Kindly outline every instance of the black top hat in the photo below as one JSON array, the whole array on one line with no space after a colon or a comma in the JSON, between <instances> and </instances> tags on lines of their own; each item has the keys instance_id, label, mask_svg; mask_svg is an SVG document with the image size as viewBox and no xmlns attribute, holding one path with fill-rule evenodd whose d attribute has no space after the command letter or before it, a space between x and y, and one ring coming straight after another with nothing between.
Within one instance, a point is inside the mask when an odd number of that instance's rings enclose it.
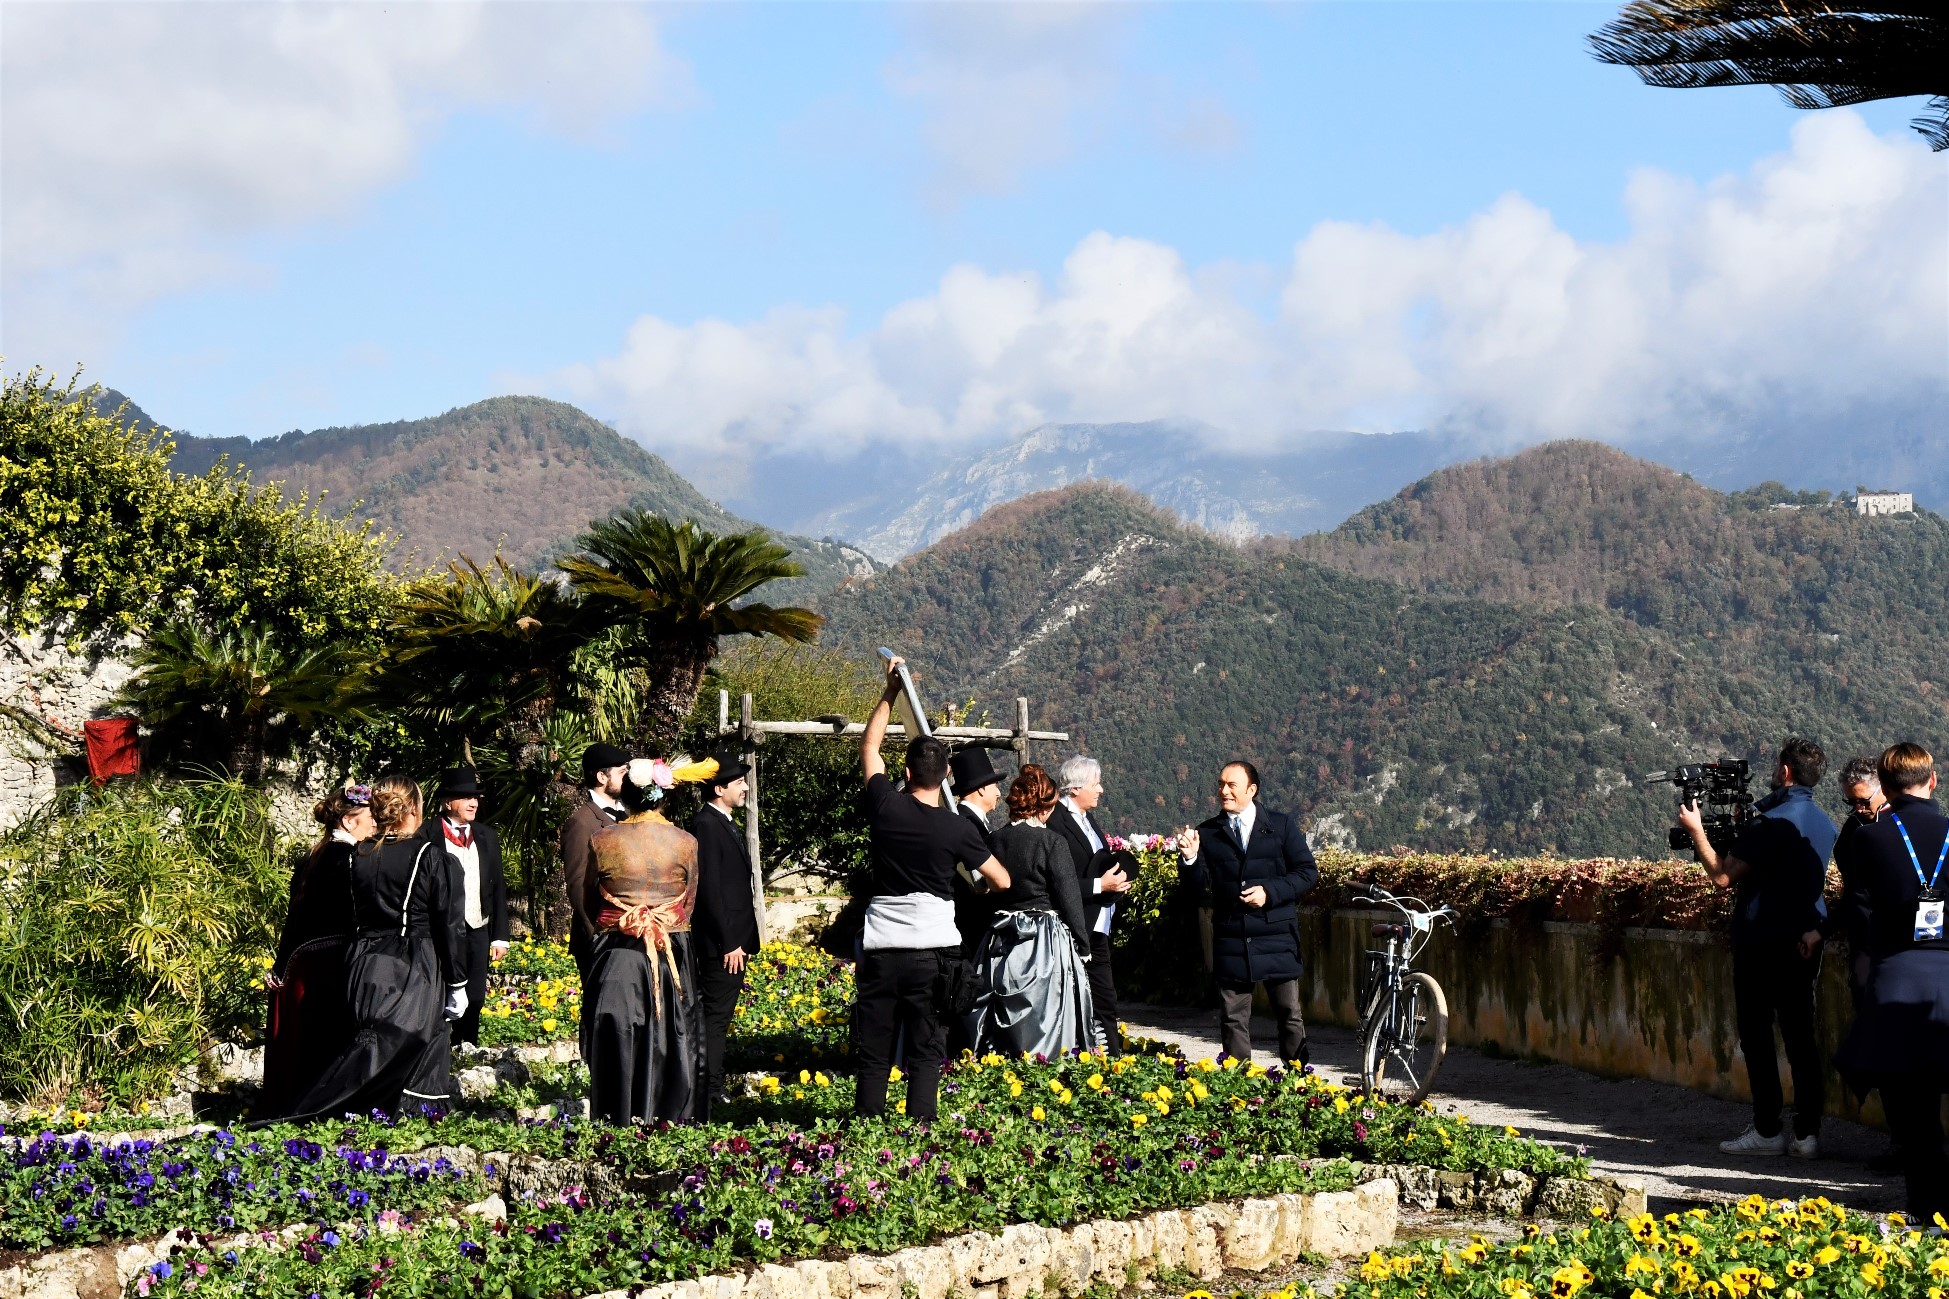
<instances>
[{"instance_id":1,"label":"black top hat","mask_svg":"<svg viewBox=\"0 0 1949 1299\"><path fill-rule=\"evenodd\" d=\"M717 772L707 780L707 785L714 790L721 788L748 774L752 768L736 753L721 753L713 755L718 764Z\"/></svg>"},{"instance_id":2,"label":"black top hat","mask_svg":"<svg viewBox=\"0 0 1949 1299\"><path fill-rule=\"evenodd\" d=\"M951 755L952 788L957 797L963 797L991 784L997 783L1003 778L994 768L987 748L963 748Z\"/></svg>"},{"instance_id":3,"label":"black top hat","mask_svg":"<svg viewBox=\"0 0 1949 1299\"><path fill-rule=\"evenodd\" d=\"M630 760L629 754L623 748L604 742L599 742L589 746L582 755L582 767L585 781L596 772L628 764Z\"/></svg>"},{"instance_id":4,"label":"black top hat","mask_svg":"<svg viewBox=\"0 0 1949 1299\"><path fill-rule=\"evenodd\" d=\"M443 770L438 786L440 799L470 797L480 797L483 792L479 785L476 771L470 767L459 767Z\"/></svg>"}]
</instances>

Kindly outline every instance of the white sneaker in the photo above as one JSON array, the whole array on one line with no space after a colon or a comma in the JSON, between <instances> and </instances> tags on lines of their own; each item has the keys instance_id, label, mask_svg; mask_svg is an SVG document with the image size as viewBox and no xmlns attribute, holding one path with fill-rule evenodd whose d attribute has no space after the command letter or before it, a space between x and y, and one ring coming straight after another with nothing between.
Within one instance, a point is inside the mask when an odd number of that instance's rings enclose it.
<instances>
[{"instance_id":1,"label":"white sneaker","mask_svg":"<svg viewBox=\"0 0 1949 1299\"><path fill-rule=\"evenodd\" d=\"M1787 1144L1786 1153L1792 1157L1805 1160L1819 1159L1819 1144L1817 1134L1793 1139Z\"/></svg>"},{"instance_id":2,"label":"white sneaker","mask_svg":"<svg viewBox=\"0 0 1949 1299\"><path fill-rule=\"evenodd\" d=\"M1720 1152L1730 1154L1783 1154L1787 1148L1788 1140L1785 1129L1771 1137L1761 1136L1753 1126L1749 1126L1739 1137L1720 1143Z\"/></svg>"}]
</instances>

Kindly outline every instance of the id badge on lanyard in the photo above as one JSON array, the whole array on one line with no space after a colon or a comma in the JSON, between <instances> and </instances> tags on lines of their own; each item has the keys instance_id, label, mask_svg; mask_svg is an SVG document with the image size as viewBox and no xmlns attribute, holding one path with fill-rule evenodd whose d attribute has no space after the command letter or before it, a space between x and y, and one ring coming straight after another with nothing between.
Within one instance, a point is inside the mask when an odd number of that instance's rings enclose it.
<instances>
[{"instance_id":1,"label":"id badge on lanyard","mask_svg":"<svg viewBox=\"0 0 1949 1299\"><path fill-rule=\"evenodd\" d=\"M1935 941L1944 938L1945 904L1936 887L1941 875L1945 858L1949 858L1949 836L1946 836L1932 875L1925 877L1911 839L1900 818L1891 812L1889 817L1897 826L1922 889L1916 905L1912 935L1915 942Z\"/></svg>"}]
</instances>

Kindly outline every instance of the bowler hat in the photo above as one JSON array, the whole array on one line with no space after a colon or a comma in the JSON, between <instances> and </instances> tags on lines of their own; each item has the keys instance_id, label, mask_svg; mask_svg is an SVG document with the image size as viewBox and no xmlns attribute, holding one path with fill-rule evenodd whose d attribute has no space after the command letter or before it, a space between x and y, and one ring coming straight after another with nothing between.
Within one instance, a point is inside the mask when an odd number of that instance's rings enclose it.
<instances>
[{"instance_id":1,"label":"bowler hat","mask_svg":"<svg viewBox=\"0 0 1949 1299\"><path fill-rule=\"evenodd\" d=\"M582 758L582 768L585 779L597 772L628 764L630 757L627 751L615 745L604 742L599 742L589 746L584 752Z\"/></svg>"},{"instance_id":2,"label":"bowler hat","mask_svg":"<svg viewBox=\"0 0 1949 1299\"><path fill-rule=\"evenodd\" d=\"M957 796L963 797L991 784L998 783L1003 777L995 770L987 748L963 748L951 756L949 765L952 775L952 788Z\"/></svg>"},{"instance_id":3,"label":"bowler hat","mask_svg":"<svg viewBox=\"0 0 1949 1299\"><path fill-rule=\"evenodd\" d=\"M438 786L440 799L480 797L483 792L479 785L476 770L470 767L458 767L444 770L441 774Z\"/></svg>"}]
</instances>

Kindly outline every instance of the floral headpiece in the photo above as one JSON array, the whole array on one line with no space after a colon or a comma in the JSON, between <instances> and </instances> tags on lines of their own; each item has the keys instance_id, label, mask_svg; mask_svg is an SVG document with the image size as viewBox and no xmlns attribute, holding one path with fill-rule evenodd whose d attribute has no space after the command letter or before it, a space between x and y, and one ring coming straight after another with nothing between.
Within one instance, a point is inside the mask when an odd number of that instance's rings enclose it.
<instances>
[{"instance_id":1,"label":"floral headpiece","mask_svg":"<svg viewBox=\"0 0 1949 1299\"><path fill-rule=\"evenodd\" d=\"M680 756L672 762L661 759L635 758L629 763L627 777L629 782L641 790L652 805L661 801L664 793L680 783L697 783L707 780L717 772L718 765L715 759L692 761Z\"/></svg>"},{"instance_id":2,"label":"floral headpiece","mask_svg":"<svg viewBox=\"0 0 1949 1299\"><path fill-rule=\"evenodd\" d=\"M345 801L353 807L364 807L369 806L372 796L371 786L363 784L350 784L345 786L342 792Z\"/></svg>"}]
</instances>

